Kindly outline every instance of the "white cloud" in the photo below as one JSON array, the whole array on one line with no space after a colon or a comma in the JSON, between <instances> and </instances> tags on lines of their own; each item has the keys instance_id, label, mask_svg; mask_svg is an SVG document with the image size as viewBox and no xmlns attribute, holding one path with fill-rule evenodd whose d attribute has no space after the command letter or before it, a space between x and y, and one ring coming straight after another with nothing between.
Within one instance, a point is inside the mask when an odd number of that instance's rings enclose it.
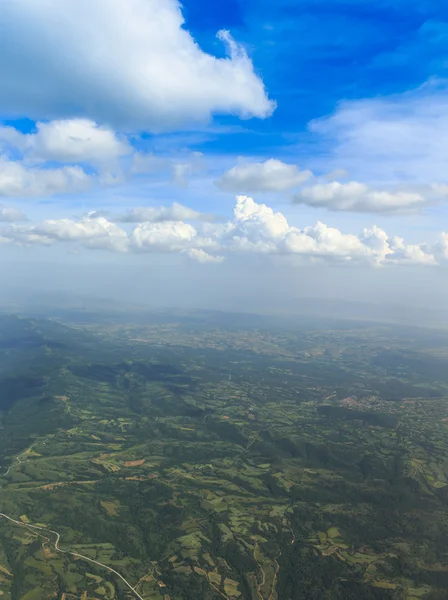
<instances>
[{"instance_id":1,"label":"white cloud","mask_svg":"<svg viewBox=\"0 0 448 600\"><path fill-rule=\"evenodd\" d=\"M356 236L342 233L336 229L319 222L315 226L307 227L302 230L289 224L285 216L279 212L275 212L269 207L263 204L257 204L251 197L239 196L234 212L234 222L229 224L229 228L227 233L228 243L235 251L277 254L291 254L306 256L320 257L333 260L374 259L370 262L375 262L374 253L364 246L361 240Z\"/></svg>"},{"instance_id":2,"label":"white cloud","mask_svg":"<svg viewBox=\"0 0 448 600\"><path fill-rule=\"evenodd\" d=\"M312 176L311 171L300 171L296 165L286 164L279 160L275 159L269 159L262 163L251 163L238 165L232 168L223 175L216 183L222 190L241 193L258 191L265 192L275 192L287 190L297 186L301 184Z\"/></svg>"},{"instance_id":3,"label":"white cloud","mask_svg":"<svg viewBox=\"0 0 448 600\"><path fill-rule=\"evenodd\" d=\"M198 244L198 231L191 225L186 223L169 221L170 222L152 223L141 223L133 230L130 239L132 247L138 251L154 251L169 252L180 251L194 247Z\"/></svg>"},{"instance_id":4,"label":"white cloud","mask_svg":"<svg viewBox=\"0 0 448 600\"><path fill-rule=\"evenodd\" d=\"M62 193L86 191L93 183L93 178L86 174L84 170L78 166L66 166L59 168L47 168L43 169L33 168L28 168L20 162L16 161L11 161L5 158L0 157L0 196L7 197L22 197L45 196Z\"/></svg>"},{"instance_id":5,"label":"white cloud","mask_svg":"<svg viewBox=\"0 0 448 600\"><path fill-rule=\"evenodd\" d=\"M191 259L197 262L204 264L210 263L214 264L222 262L225 258L222 256L215 256L211 255L202 249L193 248L188 250L184 251L184 254L188 256Z\"/></svg>"},{"instance_id":6,"label":"white cloud","mask_svg":"<svg viewBox=\"0 0 448 600\"><path fill-rule=\"evenodd\" d=\"M354 177L364 180L390 183L407 181L416 183L439 182L447 182L448 146L448 80L432 80L419 88L405 93L379 98L342 102L333 115L310 122L310 130L321 135L325 145L323 165L316 164L317 168L339 167L342 163Z\"/></svg>"},{"instance_id":7,"label":"white cloud","mask_svg":"<svg viewBox=\"0 0 448 600\"><path fill-rule=\"evenodd\" d=\"M324 259L325 261L362 264L377 266L388 264L410 264L412 255L413 264L434 264L435 260L432 254L427 253L424 246L407 246L397 238L391 238L382 230L376 227L365 229L362 235L345 234L320 222L315 225L300 229L290 225L284 215L263 204L258 204L251 198L239 195L234 212L234 220L228 224L225 235L226 245L230 251L298 255L303 257Z\"/></svg>"},{"instance_id":8,"label":"white cloud","mask_svg":"<svg viewBox=\"0 0 448 600\"><path fill-rule=\"evenodd\" d=\"M46 122L38 122L34 133L24 134L11 127L0 127L0 141L21 151L28 161L52 161L64 163L91 163L95 164L115 161L120 157L133 152L126 140L120 139L113 131L106 127L102 127L87 119L69 119Z\"/></svg>"},{"instance_id":9,"label":"white cloud","mask_svg":"<svg viewBox=\"0 0 448 600\"><path fill-rule=\"evenodd\" d=\"M336 211L373 212L399 212L412 211L420 208L427 203L427 199L418 192L408 191L397 191L377 190L370 188L365 184L353 181L344 184L334 181L330 183L318 184L304 188L293 197L294 202L316 207L322 207Z\"/></svg>"},{"instance_id":10,"label":"white cloud","mask_svg":"<svg viewBox=\"0 0 448 600\"><path fill-rule=\"evenodd\" d=\"M123 181L124 173L119 160L134 151L125 138L120 138L111 130L86 119L70 119L36 123L36 132L25 134L12 127L0 126L0 149L4 154L0 164L1 175L0 194L6 195L43 196L58 193L83 191L93 184L112 185ZM98 177L88 176L81 165L87 165ZM64 163L68 166L55 169L54 163Z\"/></svg>"},{"instance_id":11,"label":"white cloud","mask_svg":"<svg viewBox=\"0 0 448 600\"><path fill-rule=\"evenodd\" d=\"M202 213L175 202L171 206L161 207L140 207L131 209L121 214L111 217L114 222L129 223L153 222L176 221L206 221L213 222L218 219L213 215Z\"/></svg>"},{"instance_id":12,"label":"white cloud","mask_svg":"<svg viewBox=\"0 0 448 600\"><path fill-rule=\"evenodd\" d=\"M26 221L27 219L26 215L20 210L14 207L10 207L2 205L0 205L0 222L9 222Z\"/></svg>"},{"instance_id":13,"label":"white cloud","mask_svg":"<svg viewBox=\"0 0 448 600\"><path fill-rule=\"evenodd\" d=\"M78 221L68 219L48 220L29 227L10 227L3 232L5 236L19 243L29 244L31 243L50 244L54 242L75 242L92 249L106 249L116 251L126 251L128 246L128 238L126 232L102 217L94 219L84 218Z\"/></svg>"},{"instance_id":14,"label":"white cloud","mask_svg":"<svg viewBox=\"0 0 448 600\"><path fill-rule=\"evenodd\" d=\"M275 212L269 207L263 204L257 204L252 198L245 196L238 196L236 205L234 209L234 220L228 224L226 233L230 245L237 249L270 253L277 251L279 243L283 240L290 230L290 227L285 216L279 212Z\"/></svg>"},{"instance_id":15,"label":"white cloud","mask_svg":"<svg viewBox=\"0 0 448 600\"><path fill-rule=\"evenodd\" d=\"M168 180L171 176L171 182L186 188L188 178L203 169L201 152L182 153L181 157L160 157L139 152L130 143L131 138L118 135L110 129L85 119L70 119L36 123L36 132L25 134L10 126L0 126L0 195L9 196L43 196L58 193L83 191L93 185L102 186L110 186L126 182L133 176L140 174L157 173L157 178ZM55 164L60 163L64 167L55 168Z\"/></svg>"},{"instance_id":16,"label":"white cloud","mask_svg":"<svg viewBox=\"0 0 448 600\"><path fill-rule=\"evenodd\" d=\"M0 112L5 115L26 115L36 120L80 117L113 124L116 129L163 131L186 124L207 122L213 114L234 114L244 117L268 117L276 106L268 99L264 87L243 47L234 42L228 32L221 31L218 36L228 49L228 57L219 59L202 51L185 26L179 2L175 0L81 0L15 0L3 4L0 14L0 80L2 84Z\"/></svg>"},{"instance_id":17,"label":"white cloud","mask_svg":"<svg viewBox=\"0 0 448 600\"><path fill-rule=\"evenodd\" d=\"M246 196L238 196L232 219L223 224L199 223L195 226L181 221L141 222L128 232L103 216L91 215L78 220L65 219L49 220L33 225L11 225L0 232L1 237L20 244L50 244L71 242L92 249L103 249L111 251L143 253L178 253L202 263L220 263L226 256L237 255L239 261L249 254L296 256L302 260L323 261L333 263L373 266L396 265L434 265L448 257L448 234L443 234L434 246L423 244L406 244L402 238L390 236L383 230L377 227L366 228L360 235L348 234L320 222L302 229L291 225L283 214Z\"/></svg>"},{"instance_id":18,"label":"white cloud","mask_svg":"<svg viewBox=\"0 0 448 600\"><path fill-rule=\"evenodd\" d=\"M5 242L6 240L11 243L15 243L20 246L21 245L29 246L32 245L45 245L50 246L53 244L54 240L44 235L40 235L34 231L34 226L29 226L27 227L23 226L11 225L1 231L0 238Z\"/></svg>"},{"instance_id":19,"label":"white cloud","mask_svg":"<svg viewBox=\"0 0 448 600\"><path fill-rule=\"evenodd\" d=\"M439 260L444 262L448 261L448 232L442 232L435 246L435 255Z\"/></svg>"},{"instance_id":20,"label":"white cloud","mask_svg":"<svg viewBox=\"0 0 448 600\"><path fill-rule=\"evenodd\" d=\"M421 245L406 245L402 237L393 237L390 241L390 245L392 252L388 258L389 262L393 263L413 265L437 265L437 260L432 252L436 253L436 247L428 251L425 244Z\"/></svg>"}]
</instances>

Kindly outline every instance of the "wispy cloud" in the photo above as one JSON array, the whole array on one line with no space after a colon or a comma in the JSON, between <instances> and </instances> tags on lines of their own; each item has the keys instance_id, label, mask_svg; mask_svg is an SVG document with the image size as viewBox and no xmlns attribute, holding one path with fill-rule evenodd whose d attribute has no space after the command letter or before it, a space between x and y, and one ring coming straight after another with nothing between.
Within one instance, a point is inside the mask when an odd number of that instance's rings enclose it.
<instances>
[{"instance_id":1,"label":"wispy cloud","mask_svg":"<svg viewBox=\"0 0 448 600\"><path fill-rule=\"evenodd\" d=\"M443 182L447 181L448 145L448 81L433 79L415 90L390 96L346 102L341 103L335 113L328 117L312 121L309 126L311 131L321 137L325 152L324 157L315 161L324 168L344 168L360 181L396 183L411 182L416 183Z\"/></svg>"}]
</instances>

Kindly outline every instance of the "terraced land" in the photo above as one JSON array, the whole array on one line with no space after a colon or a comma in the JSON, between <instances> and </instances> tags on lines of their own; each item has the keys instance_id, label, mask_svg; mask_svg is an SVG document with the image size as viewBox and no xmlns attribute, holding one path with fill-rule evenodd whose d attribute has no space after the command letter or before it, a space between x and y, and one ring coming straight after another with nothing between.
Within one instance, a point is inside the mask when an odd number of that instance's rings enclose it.
<instances>
[{"instance_id":1,"label":"terraced land","mask_svg":"<svg viewBox=\"0 0 448 600\"><path fill-rule=\"evenodd\" d=\"M358 323L315 323L253 318L247 326L230 324L228 315L156 315L111 322L104 318L62 322L0 315L0 514L0 595L6 600L74 599L214 600L441 599L448 596L448 337L442 332Z\"/></svg>"}]
</instances>

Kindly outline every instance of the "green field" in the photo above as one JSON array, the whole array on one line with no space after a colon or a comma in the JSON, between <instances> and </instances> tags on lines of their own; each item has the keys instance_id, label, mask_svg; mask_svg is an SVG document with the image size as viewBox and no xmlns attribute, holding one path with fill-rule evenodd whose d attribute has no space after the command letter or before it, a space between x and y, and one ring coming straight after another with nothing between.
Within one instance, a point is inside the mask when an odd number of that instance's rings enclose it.
<instances>
[{"instance_id":1,"label":"green field","mask_svg":"<svg viewBox=\"0 0 448 600\"><path fill-rule=\"evenodd\" d=\"M443 332L366 323L232 317L218 314L156 314L107 319L104 315L67 316L66 322L0 315L0 511L18 523L0 517L0 596L5 600L81 599L207 600L448 599L448 336Z\"/></svg>"}]
</instances>

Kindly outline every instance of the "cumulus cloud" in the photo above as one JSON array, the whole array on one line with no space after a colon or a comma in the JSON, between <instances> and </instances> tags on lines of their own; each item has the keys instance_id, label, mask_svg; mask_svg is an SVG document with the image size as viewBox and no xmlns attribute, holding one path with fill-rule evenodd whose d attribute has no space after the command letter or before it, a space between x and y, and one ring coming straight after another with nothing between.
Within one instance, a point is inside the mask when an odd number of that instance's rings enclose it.
<instances>
[{"instance_id":1,"label":"cumulus cloud","mask_svg":"<svg viewBox=\"0 0 448 600\"><path fill-rule=\"evenodd\" d=\"M323 258L334 261L356 261L377 263L381 261L380 254L364 245L361 239L354 235L343 233L320 222L313 226L306 227L302 230L289 224L284 215L263 204L257 204L251 197L239 196L234 211L234 220L229 224L226 234L228 245L236 251L272 254L288 254L318 258Z\"/></svg>"},{"instance_id":2,"label":"cumulus cloud","mask_svg":"<svg viewBox=\"0 0 448 600\"><path fill-rule=\"evenodd\" d=\"M302 189L293 198L294 202L316 207L322 207L336 211L371 212L407 212L419 209L427 203L427 199L418 192L408 191L398 191L376 190L371 188L365 184L353 181L345 183L334 181L326 184L319 183Z\"/></svg>"},{"instance_id":3,"label":"cumulus cloud","mask_svg":"<svg viewBox=\"0 0 448 600\"><path fill-rule=\"evenodd\" d=\"M418 245L406 245L402 237L393 237L390 241L390 247L392 251L388 259L392 264L425 265L436 265L437 261L434 255L437 251L437 248L428 249L426 244Z\"/></svg>"},{"instance_id":4,"label":"cumulus cloud","mask_svg":"<svg viewBox=\"0 0 448 600\"><path fill-rule=\"evenodd\" d=\"M138 152L131 143L131 136L119 135L109 128L86 119L69 119L46 122L37 122L35 132L24 133L13 127L0 125L0 195L36 197L60 193L81 192L92 186L109 186L126 182L135 175L152 173L185 188L189 177L203 170L202 152L182 153L181 157L157 157L150 153Z\"/></svg>"},{"instance_id":5,"label":"cumulus cloud","mask_svg":"<svg viewBox=\"0 0 448 600\"><path fill-rule=\"evenodd\" d=\"M8 160L8 159L0 156L0 196L7 197L30 197L47 196L61 193L86 191L92 184L95 179L90 176L79 166L66 166L59 168L29 168L20 162Z\"/></svg>"},{"instance_id":6,"label":"cumulus cloud","mask_svg":"<svg viewBox=\"0 0 448 600\"><path fill-rule=\"evenodd\" d=\"M63 219L46 221L32 225L12 225L0 231L0 237L21 244L49 244L71 242L89 248L123 252L148 253L178 253L202 263L220 263L226 256L235 255L242 257L249 254L295 256L303 260L323 261L333 263L373 266L396 265L434 265L448 257L448 234L443 234L438 242L432 247L425 244L406 244L402 238L390 236L383 230L375 226L366 229L359 235L344 232L320 222L302 229L289 224L285 215L246 196L238 196L232 219L223 224L199 223L195 226L180 220L138 223L132 230L125 230L103 216L89 215L79 220Z\"/></svg>"},{"instance_id":7,"label":"cumulus cloud","mask_svg":"<svg viewBox=\"0 0 448 600\"><path fill-rule=\"evenodd\" d=\"M442 232L439 237L436 243L434 248L435 254L439 261L444 261L448 262L448 232Z\"/></svg>"},{"instance_id":8,"label":"cumulus cloud","mask_svg":"<svg viewBox=\"0 0 448 600\"><path fill-rule=\"evenodd\" d=\"M346 234L321 222L301 229L290 225L284 215L263 204L258 204L251 198L244 196L238 196L234 212L234 220L227 226L226 241L229 248L242 252L289 254L303 257L321 259L325 261L379 266L394 262L396 264L432 264L436 261L432 255L427 254L423 246L417 246L421 251L419 257L417 250L390 238L384 231L376 227L365 229L362 235Z\"/></svg>"},{"instance_id":9,"label":"cumulus cloud","mask_svg":"<svg viewBox=\"0 0 448 600\"><path fill-rule=\"evenodd\" d=\"M202 246L212 246L213 242L200 237L198 230L190 224L178 221L169 221L158 223L142 223L136 226L130 236L130 244L133 249L140 252L178 252Z\"/></svg>"},{"instance_id":10,"label":"cumulus cloud","mask_svg":"<svg viewBox=\"0 0 448 600\"><path fill-rule=\"evenodd\" d=\"M93 185L109 186L125 182L135 175L153 173L182 187L186 187L188 178L203 169L201 152L183 153L182 157L157 157L150 153L138 152L131 143L131 136L119 135L109 128L86 119L68 119L36 123L35 131L26 134L11 126L0 126L0 195L11 196L43 196L57 193L82 191ZM55 168L55 164L59 163L65 167Z\"/></svg>"},{"instance_id":11,"label":"cumulus cloud","mask_svg":"<svg viewBox=\"0 0 448 600\"><path fill-rule=\"evenodd\" d=\"M288 164L276 159L269 159L261 163L251 163L238 165L232 168L223 175L216 183L222 190L241 193L258 191L265 192L278 192L293 188L301 184L313 175L309 170L301 171L296 165Z\"/></svg>"},{"instance_id":12,"label":"cumulus cloud","mask_svg":"<svg viewBox=\"0 0 448 600\"><path fill-rule=\"evenodd\" d=\"M14 207L9 207L4 205L0 205L0 222L11 222L26 221L27 219L26 215L20 210Z\"/></svg>"},{"instance_id":13,"label":"cumulus cloud","mask_svg":"<svg viewBox=\"0 0 448 600\"><path fill-rule=\"evenodd\" d=\"M70 119L47 122L37 122L35 132L25 134L11 126L0 126L0 151L4 153L0 161L0 194L7 196L42 196L63 193L84 191L93 184L112 185L122 181L124 176L120 163L120 159L132 153L133 149L125 138L121 138L108 128L99 126L92 121L85 119ZM64 167L54 168L55 163L65 164ZM96 176L88 176L83 167Z\"/></svg>"},{"instance_id":14,"label":"cumulus cloud","mask_svg":"<svg viewBox=\"0 0 448 600\"><path fill-rule=\"evenodd\" d=\"M242 254L248 253L263 254L295 255L304 259L323 260L327 262L347 264L361 264L375 266L390 264L419 264L426 265L435 264L434 256L427 250L425 245L406 245L402 239L388 236L386 232L378 227L366 228L361 235L346 234L337 229L320 222L302 229L290 225L284 215L263 204L256 203L251 197L239 196L235 205L233 219L216 231L215 238L224 252Z\"/></svg>"},{"instance_id":15,"label":"cumulus cloud","mask_svg":"<svg viewBox=\"0 0 448 600\"><path fill-rule=\"evenodd\" d=\"M0 112L5 115L27 115L37 120L80 117L113 124L116 129L163 131L186 124L207 122L213 114L234 114L243 117L266 118L276 106L267 96L264 86L244 48L233 40L228 32L222 31L217 35L227 49L227 58L217 58L202 51L186 28L178 0L85 0L33 0L15 0L3 4L0 14L0 78L2 85Z\"/></svg>"},{"instance_id":16,"label":"cumulus cloud","mask_svg":"<svg viewBox=\"0 0 448 600\"><path fill-rule=\"evenodd\" d=\"M342 102L334 114L311 122L309 126L312 132L319 134L325 145L325 168L332 164L337 168L341 164L349 170L352 176L364 180L395 182L406 180L412 182L445 182L447 177L448 147L448 80L438 80L434 79L417 89L400 94L378 98Z\"/></svg>"},{"instance_id":17,"label":"cumulus cloud","mask_svg":"<svg viewBox=\"0 0 448 600\"><path fill-rule=\"evenodd\" d=\"M229 222L226 229L226 236L229 245L235 249L240 249L244 251L255 251L265 253L273 253L277 252L281 243L289 232L290 227L285 216L279 212L275 212L269 207L263 204L257 204L252 198L245 196L238 196L234 211L234 217L233 222Z\"/></svg>"},{"instance_id":18,"label":"cumulus cloud","mask_svg":"<svg viewBox=\"0 0 448 600\"><path fill-rule=\"evenodd\" d=\"M36 127L36 132L25 134L12 127L0 126L0 143L20 151L28 161L35 161L39 162L52 161L63 163L103 163L113 161L133 151L125 139L120 139L110 128L99 126L95 122L85 119L68 119L45 122L37 122Z\"/></svg>"}]
</instances>

